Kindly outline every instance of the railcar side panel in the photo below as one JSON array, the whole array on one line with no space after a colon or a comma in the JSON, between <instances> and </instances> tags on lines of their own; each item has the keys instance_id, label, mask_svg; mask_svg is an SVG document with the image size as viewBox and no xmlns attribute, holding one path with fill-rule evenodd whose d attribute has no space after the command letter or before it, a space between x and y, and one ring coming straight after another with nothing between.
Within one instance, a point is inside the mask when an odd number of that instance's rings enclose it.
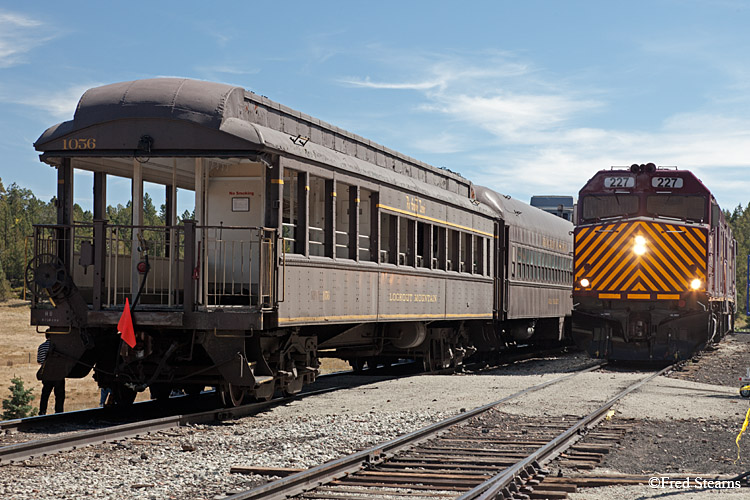
<instances>
[{"instance_id":1,"label":"railcar side panel","mask_svg":"<svg viewBox=\"0 0 750 500\"><path fill-rule=\"evenodd\" d=\"M446 295L447 301L445 314L447 319L492 319L492 283L469 280L456 279L451 277L446 279Z\"/></svg>"},{"instance_id":2,"label":"railcar side panel","mask_svg":"<svg viewBox=\"0 0 750 500\"><path fill-rule=\"evenodd\" d=\"M279 303L278 314L278 324L282 326L361 322L377 321L378 273L376 269L351 268L347 269L321 263L315 265L297 260L288 259L283 280L281 296L283 300Z\"/></svg>"},{"instance_id":3,"label":"railcar side panel","mask_svg":"<svg viewBox=\"0 0 750 500\"><path fill-rule=\"evenodd\" d=\"M569 314L572 307L572 301L569 289L565 288L542 287L533 283L515 283L511 282L509 296L508 319L536 318L545 317L563 317Z\"/></svg>"},{"instance_id":4,"label":"railcar side panel","mask_svg":"<svg viewBox=\"0 0 750 500\"><path fill-rule=\"evenodd\" d=\"M443 278L420 276L383 270L379 275L378 319L382 321L428 321L445 318L446 304L446 283Z\"/></svg>"}]
</instances>

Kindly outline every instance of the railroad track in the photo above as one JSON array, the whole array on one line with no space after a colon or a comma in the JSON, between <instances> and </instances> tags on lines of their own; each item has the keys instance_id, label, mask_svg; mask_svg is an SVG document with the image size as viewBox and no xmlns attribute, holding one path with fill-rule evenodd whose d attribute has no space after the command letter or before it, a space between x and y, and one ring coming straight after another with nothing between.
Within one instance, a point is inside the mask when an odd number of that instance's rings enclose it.
<instances>
[{"instance_id":1,"label":"railroad track","mask_svg":"<svg viewBox=\"0 0 750 500\"><path fill-rule=\"evenodd\" d=\"M0 464L18 461L82 447L165 430L176 427L236 419L256 414L270 407L311 396L338 390L340 387L331 387L314 391L304 392L294 396L277 398L269 401L249 404L233 408L222 408L130 422L63 434L41 439L27 441L0 447ZM96 411L102 409L82 410L82 415L102 415ZM8 426L24 424L20 421L9 421ZM58 414L62 417L66 414Z\"/></svg>"},{"instance_id":2,"label":"railroad track","mask_svg":"<svg viewBox=\"0 0 750 500\"><path fill-rule=\"evenodd\" d=\"M564 498L569 485L542 483L549 472L543 467L568 449L605 418L611 407L620 399L671 368L667 367L644 378L626 388L587 415L537 419L519 418L512 426L507 422L510 416L501 412L498 406L508 401L602 366L596 366L548 381L502 399L390 441L310 469L293 473L277 481L231 496L226 500L246 500L298 498L303 499L337 499L364 500L369 498L406 495L412 498L451 498L463 500L486 500L500 498ZM587 456L586 446L581 446L569 456ZM237 467L233 472L246 472Z\"/></svg>"},{"instance_id":3,"label":"railroad track","mask_svg":"<svg viewBox=\"0 0 750 500\"><path fill-rule=\"evenodd\" d=\"M406 364L393 367L380 368L361 372L336 372L319 377L321 389L304 392L294 397L284 398L232 408L215 408L211 406L215 398L209 393L204 393L198 398L179 397L170 399L172 404L166 405L151 401L143 402L124 408L111 407L90 409L0 422L0 431L48 432L57 427L62 427L63 431L50 437L11 444L0 447L0 464L25 460L31 458L160 431L182 426L234 419L256 414L272 406L286 403L292 400L336 390L343 386L336 383L337 378L348 375L354 375L353 380L365 378L362 382L350 382L347 387L367 383L370 376L385 377L396 377L425 374L411 370ZM524 351L499 359L497 366L559 353L565 350L557 348L543 351ZM470 370L485 370L493 368L485 363L466 367ZM440 374L456 372L454 368L429 373ZM197 408L201 411L190 411Z\"/></svg>"}]
</instances>

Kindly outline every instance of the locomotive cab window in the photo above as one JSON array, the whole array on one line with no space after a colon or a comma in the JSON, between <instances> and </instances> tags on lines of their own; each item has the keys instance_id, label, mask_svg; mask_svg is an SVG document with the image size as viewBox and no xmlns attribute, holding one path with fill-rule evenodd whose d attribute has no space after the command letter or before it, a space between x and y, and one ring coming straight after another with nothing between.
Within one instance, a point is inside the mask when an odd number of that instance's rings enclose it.
<instances>
[{"instance_id":1,"label":"locomotive cab window","mask_svg":"<svg viewBox=\"0 0 750 500\"><path fill-rule=\"evenodd\" d=\"M712 227L716 227L719 223L720 215L720 209L717 203L712 202L711 207L711 223Z\"/></svg>"},{"instance_id":2,"label":"locomotive cab window","mask_svg":"<svg viewBox=\"0 0 750 500\"><path fill-rule=\"evenodd\" d=\"M669 217L689 220L697 222L702 222L706 220L706 199L701 196L695 196L668 194L659 194L657 195L648 195L646 203L647 212L651 215L662 217Z\"/></svg>"},{"instance_id":3,"label":"locomotive cab window","mask_svg":"<svg viewBox=\"0 0 750 500\"><path fill-rule=\"evenodd\" d=\"M636 214L639 206L638 200L638 196L632 195L615 194L613 195L590 195L583 198L581 202L583 206L582 216L584 220L591 221L605 218Z\"/></svg>"}]
</instances>

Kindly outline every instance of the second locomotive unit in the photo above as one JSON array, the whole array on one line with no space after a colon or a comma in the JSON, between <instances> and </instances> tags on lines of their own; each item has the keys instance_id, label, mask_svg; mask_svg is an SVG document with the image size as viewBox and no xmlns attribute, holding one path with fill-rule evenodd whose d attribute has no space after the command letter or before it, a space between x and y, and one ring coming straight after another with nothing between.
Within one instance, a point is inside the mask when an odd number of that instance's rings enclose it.
<instances>
[{"instance_id":1,"label":"second locomotive unit","mask_svg":"<svg viewBox=\"0 0 750 500\"><path fill-rule=\"evenodd\" d=\"M235 86L182 79L166 78L119 83L91 89L80 100L73 119L48 129L35 144L42 161L58 169L58 216L56 225L34 227L34 259L28 264L27 282L33 294L31 320L49 335L53 347L39 375L45 380L85 376L93 371L98 382L125 404L147 387L158 397L168 397L173 388L194 392L215 385L228 405L239 404L245 396L267 399L277 390L293 394L317 377L320 356L348 359L355 367L406 358L419 359L428 370L458 365L472 352L498 350L516 341L559 340L571 309L572 223L473 184L458 174L423 163ZM132 223L123 225L106 220L107 179L116 176L131 179ZM93 171L94 221L73 221L73 171ZM164 225L144 225L144 185L161 185L166 194ZM116 329L127 299L133 307L134 343L123 345ZM194 220L176 220L177 188L194 198Z\"/></svg>"},{"instance_id":2,"label":"second locomotive unit","mask_svg":"<svg viewBox=\"0 0 750 500\"><path fill-rule=\"evenodd\" d=\"M657 167L651 163L623 169L603 170L595 174L579 192L578 223L574 237L574 289L573 338L594 357L615 360L651 361L686 359L710 343L720 340L733 326L736 293L735 284L736 243L715 198L699 179L689 171Z\"/></svg>"}]
</instances>

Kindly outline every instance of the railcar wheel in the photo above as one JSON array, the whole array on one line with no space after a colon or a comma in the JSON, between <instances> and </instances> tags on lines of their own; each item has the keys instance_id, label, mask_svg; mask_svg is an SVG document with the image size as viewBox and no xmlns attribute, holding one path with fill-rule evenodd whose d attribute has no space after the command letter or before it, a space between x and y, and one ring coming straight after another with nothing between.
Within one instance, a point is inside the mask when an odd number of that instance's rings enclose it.
<instances>
[{"instance_id":1,"label":"railcar wheel","mask_svg":"<svg viewBox=\"0 0 750 500\"><path fill-rule=\"evenodd\" d=\"M168 400L171 394L172 389L169 385L157 384L149 388L152 399L159 401L164 401Z\"/></svg>"},{"instance_id":2,"label":"railcar wheel","mask_svg":"<svg viewBox=\"0 0 750 500\"><path fill-rule=\"evenodd\" d=\"M137 395L136 391L128 387L123 384L116 384L111 393L112 398L115 405L131 405L134 401Z\"/></svg>"},{"instance_id":3,"label":"railcar wheel","mask_svg":"<svg viewBox=\"0 0 750 500\"><path fill-rule=\"evenodd\" d=\"M228 383L221 386L219 391L222 402L225 407L236 407L241 405L246 391L241 387Z\"/></svg>"},{"instance_id":4,"label":"railcar wheel","mask_svg":"<svg viewBox=\"0 0 750 500\"><path fill-rule=\"evenodd\" d=\"M296 376L292 379L285 382L282 391L285 396L291 396L297 394L302 390L304 383L304 377L299 374L295 368Z\"/></svg>"},{"instance_id":5,"label":"railcar wheel","mask_svg":"<svg viewBox=\"0 0 750 500\"><path fill-rule=\"evenodd\" d=\"M261 402L270 400L273 396L275 391L275 381L270 381L257 386L254 392L254 399Z\"/></svg>"},{"instance_id":6,"label":"railcar wheel","mask_svg":"<svg viewBox=\"0 0 750 500\"><path fill-rule=\"evenodd\" d=\"M184 387L183 389L188 396L196 396L200 395L204 388L204 386L193 384L194 385L189 385Z\"/></svg>"},{"instance_id":7,"label":"railcar wheel","mask_svg":"<svg viewBox=\"0 0 750 500\"><path fill-rule=\"evenodd\" d=\"M435 369L432 351L432 349L428 349L424 354L422 359L423 371L426 372L430 372Z\"/></svg>"}]
</instances>

